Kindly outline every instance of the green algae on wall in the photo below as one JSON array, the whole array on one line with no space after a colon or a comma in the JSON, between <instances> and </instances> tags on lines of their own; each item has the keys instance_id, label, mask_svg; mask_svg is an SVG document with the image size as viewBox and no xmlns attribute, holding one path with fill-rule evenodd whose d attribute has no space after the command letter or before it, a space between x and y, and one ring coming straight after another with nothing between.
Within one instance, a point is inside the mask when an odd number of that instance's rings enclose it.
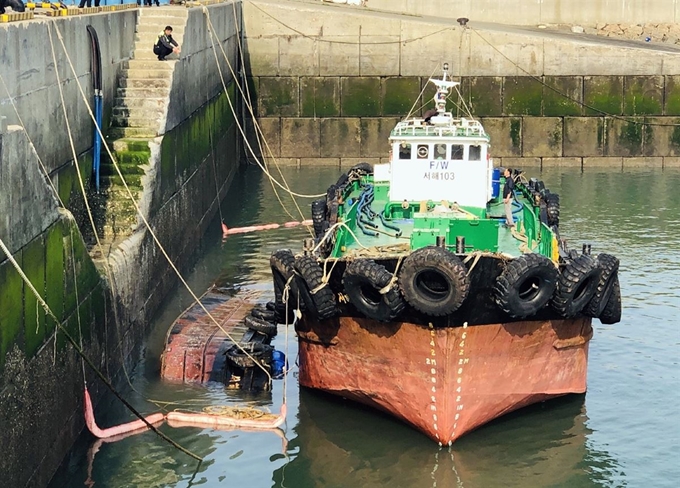
<instances>
[{"instance_id":1,"label":"green algae on wall","mask_svg":"<svg viewBox=\"0 0 680 488\"><path fill-rule=\"evenodd\" d=\"M504 114L509 115L527 115L540 116L542 112L542 107L543 87L541 83L532 77L506 77L504 87Z\"/></svg>"},{"instance_id":2,"label":"green algae on wall","mask_svg":"<svg viewBox=\"0 0 680 488\"><path fill-rule=\"evenodd\" d=\"M5 357L15 343L19 340L23 327L23 319L24 307L20 306L23 299L23 283L22 279L12 264L8 259L4 259L0 264L0 372L4 367ZM16 252L13 256L21 267L23 264L22 252ZM0 259L6 258L0 251Z\"/></svg>"},{"instance_id":3,"label":"green algae on wall","mask_svg":"<svg viewBox=\"0 0 680 488\"><path fill-rule=\"evenodd\" d=\"M581 115L582 109L583 77L574 76L546 76L544 81L545 85L543 92L543 115L547 117L550 116L572 116Z\"/></svg>"},{"instance_id":4,"label":"green algae on wall","mask_svg":"<svg viewBox=\"0 0 680 488\"><path fill-rule=\"evenodd\" d=\"M340 79L337 77L300 77L300 117L334 117L340 115Z\"/></svg>"},{"instance_id":5,"label":"green algae on wall","mask_svg":"<svg viewBox=\"0 0 680 488\"><path fill-rule=\"evenodd\" d=\"M381 115L380 87L380 78L376 77L343 77L341 80L341 112L343 116L377 116Z\"/></svg>"},{"instance_id":6,"label":"green algae on wall","mask_svg":"<svg viewBox=\"0 0 680 488\"><path fill-rule=\"evenodd\" d=\"M471 77L463 80L462 91L464 96L467 94L466 98L469 103L470 109L473 115L478 116L499 116L503 114L503 77Z\"/></svg>"},{"instance_id":7,"label":"green algae on wall","mask_svg":"<svg viewBox=\"0 0 680 488\"><path fill-rule=\"evenodd\" d=\"M584 102L586 106L585 111L585 115L621 115L623 112L623 87L624 85L622 76L586 76L584 79Z\"/></svg>"},{"instance_id":8,"label":"green algae on wall","mask_svg":"<svg viewBox=\"0 0 680 488\"><path fill-rule=\"evenodd\" d=\"M80 329L86 336L92 321L89 295L95 290L102 290L101 278L88 254L76 223L71 217L62 216L45 231L13 255L38 293L47 303L53 313L61 322L74 314L78 301L82 304ZM54 320L48 317L33 292L16 271L8 259L0 263L0 371L2 370L7 352L17 343L29 359L35 355L55 330ZM73 331L78 332L76 320ZM60 340L58 347L63 346L64 342Z\"/></svg>"},{"instance_id":9,"label":"green algae on wall","mask_svg":"<svg viewBox=\"0 0 680 488\"><path fill-rule=\"evenodd\" d=\"M24 283L23 293L24 297L24 327L25 349L26 356L30 358L36 353L46 336L45 319L45 311L28 285ZM30 282L41 297L45 295L45 244L42 234L24 246L23 251L23 270Z\"/></svg>"},{"instance_id":10,"label":"green algae on wall","mask_svg":"<svg viewBox=\"0 0 680 488\"><path fill-rule=\"evenodd\" d=\"M162 139L160 151L160 193L155 202L164 202L196 171L205 159L215 151L214 143L222 138L236 122L228 101L236 110L235 82L228 85L226 94L223 92L202 106L187 119L169 131L165 133Z\"/></svg>"},{"instance_id":11,"label":"green algae on wall","mask_svg":"<svg viewBox=\"0 0 680 488\"><path fill-rule=\"evenodd\" d=\"M259 106L258 111L261 116L270 116L274 115L285 116L298 116L298 97L299 91L298 78L294 77L261 77L259 83Z\"/></svg>"},{"instance_id":12,"label":"green algae on wall","mask_svg":"<svg viewBox=\"0 0 680 488\"><path fill-rule=\"evenodd\" d=\"M61 225L55 224L50 227L46 232L45 237L45 259L46 263L45 276L46 285L45 290L45 300L55 316L59 319L63 318L64 302L64 287L65 281L64 264L65 266L63 235ZM53 319L48 316L46 319L46 333L51 333L56 326Z\"/></svg>"},{"instance_id":13,"label":"green algae on wall","mask_svg":"<svg viewBox=\"0 0 680 488\"><path fill-rule=\"evenodd\" d=\"M680 115L680 75L673 76L669 75L665 77L665 90L664 99L665 103L664 112L665 115Z\"/></svg>"},{"instance_id":14,"label":"green algae on wall","mask_svg":"<svg viewBox=\"0 0 680 488\"><path fill-rule=\"evenodd\" d=\"M662 115L663 88L663 76L626 76L624 79L624 114L629 115Z\"/></svg>"},{"instance_id":15,"label":"green algae on wall","mask_svg":"<svg viewBox=\"0 0 680 488\"><path fill-rule=\"evenodd\" d=\"M390 77L383 80L381 95L383 107L382 115L393 115L404 116L408 114L411 108L416 103L420 90L421 79L417 77Z\"/></svg>"}]
</instances>

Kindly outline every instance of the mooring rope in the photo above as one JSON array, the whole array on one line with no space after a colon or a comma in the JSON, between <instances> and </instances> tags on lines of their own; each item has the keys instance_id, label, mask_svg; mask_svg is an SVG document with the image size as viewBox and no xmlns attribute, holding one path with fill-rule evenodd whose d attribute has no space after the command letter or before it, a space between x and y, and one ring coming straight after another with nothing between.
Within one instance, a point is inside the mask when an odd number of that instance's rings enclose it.
<instances>
[{"instance_id":1,"label":"mooring rope","mask_svg":"<svg viewBox=\"0 0 680 488\"><path fill-rule=\"evenodd\" d=\"M145 419L143 415L136 410L115 388L85 353L54 313L33 285L19 265L11 252L0 236L0 247L24 282L34 295L44 310L54 321L58 328L72 345L76 351L80 356L114 395L137 417L151 430L179 450L200 462L204 459L191 452L163 433Z\"/></svg>"},{"instance_id":2,"label":"mooring rope","mask_svg":"<svg viewBox=\"0 0 680 488\"><path fill-rule=\"evenodd\" d=\"M239 344L234 339L228 331L221 325L201 302L193 290L189 285L170 257L143 213L133 195L121 171L118 163L107 144L102 145L106 150L109 157L138 215L155 243L182 284L201 308L211 320L226 336L230 340L248 357L256 363L271 380L271 374L247 351ZM55 24L55 29L65 55L72 72L82 98L86 106L91 119L94 122L96 130L100 137L104 140L103 134L89 105L81 83L69 54L58 26Z\"/></svg>"},{"instance_id":3,"label":"mooring rope","mask_svg":"<svg viewBox=\"0 0 680 488\"><path fill-rule=\"evenodd\" d=\"M264 140L270 155L276 164L276 167L286 187L290 189L288 184L278 164L271 151L253 111L251 98L248 83L245 83L245 95L241 89L235 75L234 80L242 95L242 99L250 112L260 154L264 154L262 141ZM236 12L235 3L233 1L232 6L234 21L237 34L236 36L238 40L237 44L240 61L240 67L241 73L245 73L245 61L242 46L241 32L239 29L239 23ZM269 182L276 197L281 207L290 218L295 219L293 215L284 204L274 183L271 178L268 178ZM269 169L267 158L263 158L263 163L265 168Z\"/></svg>"},{"instance_id":4,"label":"mooring rope","mask_svg":"<svg viewBox=\"0 0 680 488\"><path fill-rule=\"evenodd\" d=\"M66 109L66 105L64 100L63 91L56 58L56 53L52 38L51 23L47 23L48 35L50 41L51 53L55 69L55 74L68 135L70 147L78 179L80 189L87 212L89 223L94 235L97 247L102 257L102 261L113 297L117 295L117 288L114 277L98 233L83 180L82 173L75 146ZM134 387L127 369L122 342L121 326L117 308L113 303L113 308L115 327L117 337L121 356L121 365L128 384L131 389L143 397L139 391ZM104 140L95 118L93 118L96 127L99 133L98 135ZM85 97L85 103L89 111L90 108ZM76 81L80 88L80 83L76 75ZM77 276L73 276L76 283L77 290ZM61 43L68 58L63 42ZM72 219L75 220L72 214L68 212ZM55 29L59 29L55 24ZM108 144L104 146L108 149Z\"/></svg>"},{"instance_id":5,"label":"mooring rope","mask_svg":"<svg viewBox=\"0 0 680 488\"><path fill-rule=\"evenodd\" d=\"M214 55L221 83L229 106L244 143L252 156L260 168L271 181L290 194L292 200L303 220L305 216L297 202L294 196L304 196L291 191L284 177L285 186L278 182L261 162L257 157L247 138L245 131L238 119L239 119L232 102L228 95L228 91L213 39L213 37L217 38L218 44L232 75L235 84L245 100L245 95L242 88L238 82L237 77L217 35L214 30L207 7L203 6L202 8L208 24L209 33L212 50ZM247 104L253 118L253 125L259 127L253 113L251 104ZM326 194L317 194L309 197L317 198ZM314 235L311 228L307 227L308 231L313 238ZM264 138L265 145L273 156L265 139Z\"/></svg>"}]
</instances>

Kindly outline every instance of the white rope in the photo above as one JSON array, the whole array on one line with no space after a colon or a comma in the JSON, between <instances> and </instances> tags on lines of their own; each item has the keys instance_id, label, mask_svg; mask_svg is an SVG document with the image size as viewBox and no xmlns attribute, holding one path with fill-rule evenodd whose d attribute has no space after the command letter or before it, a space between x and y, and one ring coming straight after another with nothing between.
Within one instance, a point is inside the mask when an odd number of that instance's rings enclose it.
<instances>
[{"instance_id":1,"label":"white rope","mask_svg":"<svg viewBox=\"0 0 680 488\"><path fill-rule=\"evenodd\" d=\"M400 255L398 259L394 272L390 280L385 287L381 288L378 292L382 295L387 294L391 290L393 286L397 281L397 275L401 264L404 257L404 255Z\"/></svg>"},{"instance_id":2,"label":"white rope","mask_svg":"<svg viewBox=\"0 0 680 488\"><path fill-rule=\"evenodd\" d=\"M312 195L293 192L286 184L285 186L275 179L262 164L249 143L242 125L238 121L238 116L229 97L227 96L228 103L231 110L244 143L255 161L268 178L274 183L293 197L295 196L303 198L318 198L325 195L325 193ZM227 92L226 86L215 48L213 37L214 36L219 40L211 21L209 12L206 6L202 6L203 11L206 16L210 33L210 37L212 48L216 61L219 74L225 93ZM240 85L237 80L237 77L226 54L223 49L222 45L219 41L218 44L226 61L235 83L245 100L245 95ZM254 125L258 125L252 109L252 105L248 104L247 105L252 116ZM271 152L265 138L263 139L268 150Z\"/></svg>"},{"instance_id":3,"label":"white rope","mask_svg":"<svg viewBox=\"0 0 680 488\"><path fill-rule=\"evenodd\" d=\"M201 302L176 266L159 240L140 208L124 178L117 161L107 144L103 144L117 173L121 180L130 200L148 232L159 249L180 281L207 316L225 335L230 340L248 357L263 370L271 381L271 375L249 352L245 350L213 316ZM99 136L104 140L103 134L99 126L88 102L81 83L67 50L60 31L58 25L54 25L59 40L83 100L87 108L88 113L95 125L96 130Z\"/></svg>"}]
</instances>

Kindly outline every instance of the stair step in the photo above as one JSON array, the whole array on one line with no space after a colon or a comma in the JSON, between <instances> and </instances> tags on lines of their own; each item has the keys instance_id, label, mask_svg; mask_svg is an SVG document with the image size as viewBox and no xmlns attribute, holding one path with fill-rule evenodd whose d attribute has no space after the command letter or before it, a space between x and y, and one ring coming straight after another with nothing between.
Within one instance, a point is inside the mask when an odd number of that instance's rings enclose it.
<instances>
[{"instance_id":1,"label":"stair step","mask_svg":"<svg viewBox=\"0 0 680 488\"><path fill-rule=\"evenodd\" d=\"M133 108L128 107L114 106L112 110L112 116L117 117L123 117L129 119L137 119L149 121L157 121L161 118L165 111L165 107L153 108L145 108L141 107ZM142 127L150 125L148 122L140 125L136 124L133 125L129 123L125 125L134 127L138 126ZM121 124L115 124L119 126Z\"/></svg>"},{"instance_id":2,"label":"stair step","mask_svg":"<svg viewBox=\"0 0 680 488\"><path fill-rule=\"evenodd\" d=\"M123 76L129 79L158 79L171 80L173 71L166 69L145 69L132 68L128 69L123 69ZM167 61L164 63L172 63L172 61Z\"/></svg>"},{"instance_id":3,"label":"stair step","mask_svg":"<svg viewBox=\"0 0 680 488\"><path fill-rule=\"evenodd\" d=\"M125 175L125 181L129 187L130 186L132 191L138 190L142 188L141 180L144 175ZM117 176L102 176L101 180L102 186L106 187L110 187L116 185L123 186L122 180Z\"/></svg>"},{"instance_id":4,"label":"stair step","mask_svg":"<svg viewBox=\"0 0 680 488\"><path fill-rule=\"evenodd\" d=\"M144 170L138 166L128 165L119 165L121 173L125 176L127 182L127 175L141 175L145 174ZM100 176L113 176L119 174L115 168L112 164L100 165Z\"/></svg>"},{"instance_id":5,"label":"stair step","mask_svg":"<svg viewBox=\"0 0 680 488\"><path fill-rule=\"evenodd\" d=\"M157 35L143 32L144 33L135 33L135 47L140 46L138 45L145 46L152 46L156 43L158 38ZM183 39L182 35L173 36L178 43L178 44L182 45Z\"/></svg>"},{"instance_id":6,"label":"stair step","mask_svg":"<svg viewBox=\"0 0 680 488\"><path fill-rule=\"evenodd\" d=\"M149 138L149 139L157 137L157 129L154 129L146 127L116 127L114 126L109 128L108 135L109 139L132 138Z\"/></svg>"},{"instance_id":7,"label":"stair step","mask_svg":"<svg viewBox=\"0 0 680 488\"><path fill-rule=\"evenodd\" d=\"M114 107L127 108L158 109L164 109L167 102L167 97L157 97L133 97L115 98L113 105Z\"/></svg>"},{"instance_id":8,"label":"stair step","mask_svg":"<svg viewBox=\"0 0 680 488\"><path fill-rule=\"evenodd\" d=\"M110 142L110 146L114 152L125 152L129 151L142 152L148 152L150 155L149 140L146 138L127 138L123 139L118 139Z\"/></svg>"},{"instance_id":9,"label":"stair step","mask_svg":"<svg viewBox=\"0 0 680 488\"><path fill-rule=\"evenodd\" d=\"M150 132L156 132L161 115L160 114L155 117L136 116L112 115L112 127L125 127L146 129Z\"/></svg>"},{"instance_id":10,"label":"stair step","mask_svg":"<svg viewBox=\"0 0 680 488\"><path fill-rule=\"evenodd\" d=\"M174 63L160 62L156 59L156 60L131 59L125 62L123 68L128 69L162 70L166 70L170 71L174 69ZM149 51L153 54L152 50Z\"/></svg>"},{"instance_id":11,"label":"stair step","mask_svg":"<svg viewBox=\"0 0 680 488\"><path fill-rule=\"evenodd\" d=\"M142 61L154 62L158 63L157 56L158 55L154 54L151 48L144 48L142 49L136 49L134 52L134 59Z\"/></svg>"},{"instance_id":12,"label":"stair step","mask_svg":"<svg viewBox=\"0 0 680 488\"><path fill-rule=\"evenodd\" d=\"M122 75L119 82L119 86L122 88L131 88L162 89L169 90L172 82L171 78L152 78L130 79Z\"/></svg>"},{"instance_id":13,"label":"stair step","mask_svg":"<svg viewBox=\"0 0 680 488\"><path fill-rule=\"evenodd\" d=\"M165 99L169 94L171 90L167 87L158 88L136 87L124 88L118 87L116 94L116 98L161 98Z\"/></svg>"},{"instance_id":14,"label":"stair step","mask_svg":"<svg viewBox=\"0 0 680 488\"><path fill-rule=\"evenodd\" d=\"M162 20L158 22L148 22L145 18L143 23L138 23L136 27L136 33L150 33L156 36L160 35L164 27L169 24L169 20ZM173 37L177 36L182 34L185 22L185 19L182 19L180 24L173 26L170 24L173 28L173 32L172 33Z\"/></svg>"}]
</instances>

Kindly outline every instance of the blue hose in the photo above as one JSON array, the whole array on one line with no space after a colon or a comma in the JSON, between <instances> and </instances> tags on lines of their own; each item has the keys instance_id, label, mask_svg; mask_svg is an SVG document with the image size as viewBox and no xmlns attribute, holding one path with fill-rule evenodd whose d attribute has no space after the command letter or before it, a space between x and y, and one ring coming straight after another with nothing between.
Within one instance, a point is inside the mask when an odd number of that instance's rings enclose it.
<instances>
[{"instance_id":1,"label":"blue hose","mask_svg":"<svg viewBox=\"0 0 680 488\"><path fill-rule=\"evenodd\" d=\"M100 91L98 89L94 101L96 128L95 126L94 133L93 164L96 190L98 192L100 188L100 172L101 146L102 142L97 127L101 128L102 124L103 98Z\"/></svg>"}]
</instances>

